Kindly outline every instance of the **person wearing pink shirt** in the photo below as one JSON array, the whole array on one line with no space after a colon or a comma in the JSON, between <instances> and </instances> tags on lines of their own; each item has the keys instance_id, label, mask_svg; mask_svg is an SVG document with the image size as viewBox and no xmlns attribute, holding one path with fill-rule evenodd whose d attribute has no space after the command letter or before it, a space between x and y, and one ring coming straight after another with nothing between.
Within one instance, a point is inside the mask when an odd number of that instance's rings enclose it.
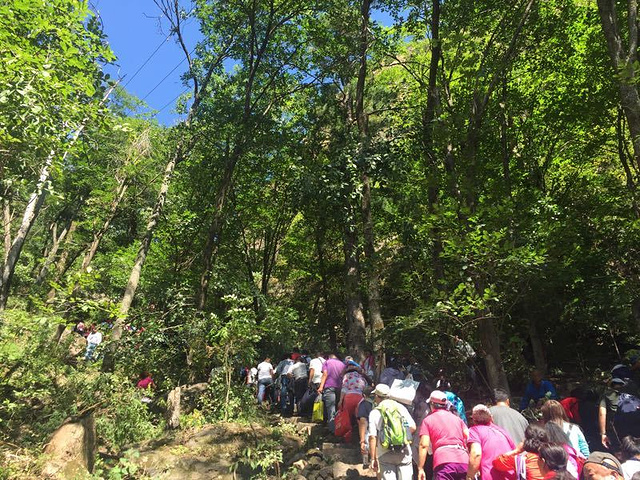
<instances>
[{"instance_id":1,"label":"person wearing pink shirt","mask_svg":"<svg viewBox=\"0 0 640 480\"><path fill-rule=\"evenodd\" d=\"M426 475L424 467L430 447L433 454L434 480L465 480L469 461L469 455L467 449L467 444L469 432L463 421L456 415L447 409L447 398L445 393L435 389L431 394L429 400L431 411L423 421L419 432L420 436L418 466L418 480L426 480Z\"/></svg>"},{"instance_id":2,"label":"person wearing pink shirt","mask_svg":"<svg viewBox=\"0 0 640 480\"><path fill-rule=\"evenodd\" d=\"M494 424L490 410L484 405L480 404L473 407L472 416L474 424L469 430L469 438L468 442L470 451L467 478L474 478L479 471L481 480L515 480L515 471L504 472L496 470L493 465L493 460L503 453L515 449L515 444L507 432L500 427Z\"/></svg>"},{"instance_id":3,"label":"person wearing pink shirt","mask_svg":"<svg viewBox=\"0 0 640 480\"><path fill-rule=\"evenodd\" d=\"M142 372L140 375L140 379L137 383L137 388L142 389L151 389L155 388L155 384L150 374L146 372Z\"/></svg>"}]
</instances>

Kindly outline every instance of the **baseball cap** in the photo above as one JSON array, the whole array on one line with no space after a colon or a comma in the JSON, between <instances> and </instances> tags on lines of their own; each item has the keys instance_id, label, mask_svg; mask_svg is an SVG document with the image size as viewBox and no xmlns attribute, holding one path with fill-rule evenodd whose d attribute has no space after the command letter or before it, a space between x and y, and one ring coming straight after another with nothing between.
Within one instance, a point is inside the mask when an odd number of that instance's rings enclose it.
<instances>
[{"instance_id":1,"label":"baseball cap","mask_svg":"<svg viewBox=\"0 0 640 480\"><path fill-rule=\"evenodd\" d=\"M373 392L374 395L382 397L388 397L388 396L390 392L390 388L388 385L384 384L378 384Z\"/></svg>"},{"instance_id":2,"label":"baseball cap","mask_svg":"<svg viewBox=\"0 0 640 480\"><path fill-rule=\"evenodd\" d=\"M447 399L446 395L444 392L437 390L433 390L429 398L429 403L433 403L439 405L446 405Z\"/></svg>"},{"instance_id":3,"label":"baseball cap","mask_svg":"<svg viewBox=\"0 0 640 480\"><path fill-rule=\"evenodd\" d=\"M583 469L582 478L589 480L593 478L599 478L600 475L608 475L612 472L616 473L622 477L622 468L618 459L611 454L604 452L592 452L589 456L584 465Z\"/></svg>"}]
</instances>

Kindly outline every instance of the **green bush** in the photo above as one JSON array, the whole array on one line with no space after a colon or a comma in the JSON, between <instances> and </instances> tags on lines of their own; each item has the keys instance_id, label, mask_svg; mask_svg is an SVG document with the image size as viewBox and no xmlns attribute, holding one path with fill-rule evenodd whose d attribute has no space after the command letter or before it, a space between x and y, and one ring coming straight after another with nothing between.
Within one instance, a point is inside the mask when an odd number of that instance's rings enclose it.
<instances>
[{"instance_id":1,"label":"green bush","mask_svg":"<svg viewBox=\"0 0 640 480\"><path fill-rule=\"evenodd\" d=\"M73 334L57 346L53 341L53 335L61 319L57 317L31 315L21 310L11 310L3 313L0 328L0 430L3 438L26 447L41 446L65 419L91 410L95 412L98 441L115 451L130 443L152 437L162 431L161 421L155 421L147 408L140 400L141 392L135 388L134 381L120 373L106 374L98 371L98 364L84 364L81 359L76 367L69 359L69 345L73 340Z\"/></svg>"},{"instance_id":2,"label":"green bush","mask_svg":"<svg viewBox=\"0 0 640 480\"><path fill-rule=\"evenodd\" d=\"M231 384L229 395L227 396L227 386L225 376L223 369L214 369L209 388L199 399L199 409L209 422L222 421L247 421L254 420L257 414L256 401L253 390L235 382Z\"/></svg>"},{"instance_id":3,"label":"green bush","mask_svg":"<svg viewBox=\"0 0 640 480\"><path fill-rule=\"evenodd\" d=\"M147 406L141 402L141 392L130 383L128 379L117 374L103 375L99 388L100 392L98 395L102 396L105 402L96 415L96 429L99 442L114 452L118 452L126 445L155 437L162 433L164 425L162 421L155 422Z\"/></svg>"}]
</instances>

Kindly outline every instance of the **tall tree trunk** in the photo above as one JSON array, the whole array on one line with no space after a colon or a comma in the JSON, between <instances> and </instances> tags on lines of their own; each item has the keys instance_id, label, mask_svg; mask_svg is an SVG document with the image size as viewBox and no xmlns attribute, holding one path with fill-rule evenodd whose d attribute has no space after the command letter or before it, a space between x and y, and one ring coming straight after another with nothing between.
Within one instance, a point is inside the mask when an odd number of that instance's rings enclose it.
<instances>
[{"instance_id":1,"label":"tall tree trunk","mask_svg":"<svg viewBox=\"0 0 640 480\"><path fill-rule=\"evenodd\" d=\"M111 203L108 214L101 228L94 233L92 241L84 256L80 269L81 274L85 273L92 261L99 247L101 240L110 227L111 223L115 217L120 204L128 188L128 184L124 175L119 181L115 196Z\"/></svg>"},{"instance_id":2,"label":"tall tree trunk","mask_svg":"<svg viewBox=\"0 0 640 480\"><path fill-rule=\"evenodd\" d=\"M504 53L496 71L492 75L488 85L484 88L479 87L473 92L473 96L466 137L462 153L467 161L466 186L466 198L467 206L472 213L476 209L478 196L477 159L480 142L480 136L488 104L497 85L504 77L508 68L517 52L518 42L536 0L525 0L521 16L516 25L507 48ZM485 356L488 378L491 388L500 388L509 389L508 383L501 357L501 350L499 337L494 320L487 311L483 311L479 324L479 334L481 343ZM480 274L476 274L475 283L476 290L480 295L484 290L484 281L480 278Z\"/></svg>"},{"instance_id":3,"label":"tall tree trunk","mask_svg":"<svg viewBox=\"0 0 640 480\"><path fill-rule=\"evenodd\" d=\"M427 183L427 195L429 210L433 215L438 199L439 184L438 173L438 162L435 152L433 142L434 122L439 99L437 84L438 69L442 54L442 48L439 34L440 18L440 0L432 0L431 24L431 54L427 87L427 104L422 116L422 145L425 158L425 170L428 174ZM441 234L439 227L433 225L431 235L433 240L432 255L431 253L435 284L444 277L444 265L441 257L443 249Z\"/></svg>"},{"instance_id":4,"label":"tall tree trunk","mask_svg":"<svg viewBox=\"0 0 640 480\"><path fill-rule=\"evenodd\" d=\"M632 305L632 310L633 316L635 323L636 331L640 332L640 299L637 298L633 300Z\"/></svg>"},{"instance_id":5,"label":"tall tree trunk","mask_svg":"<svg viewBox=\"0 0 640 480\"><path fill-rule=\"evenodd\" d=\"M624 120L623 118L624 114L622 108L619 106L616 125L616 131L618 151L618 156L626 176L626 185L630 194L632 205L636 218L636 219L640 219L640 208L637 199L637 186L636 179L630 167L628 159L627 150L625 147L626 138L625 133Z\"/></svg>"},{"instance_id":6,"label":"tall tree trunk","mask_svg":"<svg viewBox=\"0 0 640 480\"><path fill-rule=\"evenodd\" d=\"M112 371L115 365L115 356L117 345L123 333L125 321L134 298L140 279L142 270L161 216L163 211L168 192L176 165L182 157L182 149L180 144L175 151L167 163L165 167L163 178L152 214L147 223L144 236L139 247L120 305L118 317L114 324L111 334L112 344L106 349L102 367L103 371Z\"/></svg>"},{"instance_id":7,"label":"tall tree trunk","mask_svg":"<svg viewBox=\"0 0 640 480\"><path fill-rule=\"evenodd\" d=\"M232 185L233 174L238 160L242 153L243 148L241 144L242 140L238 139L226 163L222 178L219 185L214 204L214 215L207 234L207 238L203 252L203 271L201 275L197 303L198 310L203 310L206 306L209 284L213 267L213 262L220 240L220 236L222 232L223 216L223 211L226 201L228 195Z\"/></svg>"},{"instance_id":8,"label":"tall tree trunk","mask_svg":"<svg viewBox=\"0 0 640 480\"><path fill-rule=\"evenodd\" d=\"M11 225L13 218L11 206L7 195L3 200L3 236L4 242L3 259L3 263L5 263L12 245Z\"/></svg>"},{"instance_id":9,"label":"tall tree trunk","mask_svg":"<svg viewBox=\"0 0 640 480\"><path fill-rule=\"evenodd\" d=\"M78 225L76 221L72 220L65 238L64 244L67 248L63 248L62 252L56 264L56 272L52 283L58 284L65 275L69 268L75 261L78 255L74 253L69 260L73 237ZM56 294L56 289L52 287L49 291L47 297L47 303L52 302Z\"/></svg>"},{"instance_id":10,"label":"tall tree trunk","mask_svg":"<svg viewBox=\"0 0 640 480\"><path fill-rule=\"evenodd\" d=\"M126 287L120 304L119 315L120 319L124 319L127 315L134 298L139 282L143 265L144 265L155 231L162 213L173 175L175 167L181 157L182 151L180 147L178 147L167 163L165 167L163 178L152 214L149 219L145 230L145 234L142 240ZM112 339L119 340L122 332L123 322L116 322L112 335Z\"/></svg>"},{"instance_id":11,"label":"tall tree trunk","mask_svg":"<svg viewBox=\"0 0 640 480\"><path fill-rule=\"evenodd\" d=\"M626 119L632 142L634 162L636 170L640 169L640 96L637 85L638 55L638 0L627 0L627 31L628 44L625 51L622 38L625 37L619 26L615 0L597 0L602 26L608 49L616 73L615 82L617 83L620 100ZM622 129L619 125L618 130L620 156L627 176L627 185L630 190L636 217L640 214L636 199L636 186L626 160L626 156L623 152L621 134ZM633 300L632 305L632 313L636 319L640 331L640 316L636 315L639 310L637 306L640 300Z\"/></svg>"},{"instance_id":12,"label":"tall tree trunk","mask_svg":"<svg viewBox=\"0 0 640 480\"><path fill-rule=\"evenodd\" d=\"M502 100L501 104L502 112L500 126L502 157L503 180L504 180L507 192L510 199L512 198L511 173L510 167L511 155L511 151L509 145L508 131L509 123L509 119L507 111L507 79L503 77L502 94Z\"/></svg>"},{"instance_id":13,"label":"tall tree trunk","mask_svg":"<svg viewBox=\"0 0 640 480\"><path fill-rule=\"evenodd\" d=\"M500 341L498 333L495 328L495 324L492 318L482 318L478 324L480 340L485 356L484 356L489 384L492 389L501 388L509 391L509 387L501 356Z\"/></svg>"},{"instance_id":14,"label":"tall tree trunk","mask_svg":"<svg viewBox=\"0 0 640 480\"><path fill-rule=\"evenodd\" d=\"M223 208L231 185L236 164L243 154L246 147L245 143L250 137L251 128L250 124L254 108L253 102L254 88L258 71L262 64L266 52L276 31L283 23L270 23L273 27L264 32L262 39L259 38L259 26L255 23L258 5L255 1L252 5L253 10L248 12L250 21L249 28L252 37L249 53L248 65L249 71L243 94L243 114L238 126L239 132L235 142L233 151L225 165L225 169L216 195L214 217L210 225L207 238L203 252L203 271L201 276L197 302L198 309L203 310L206 305L210 277L212 272L214 255L217 250L222 229L223 217ZM271 9L269 16L269 22L275 22L275 10Z\"/></svg>"},{"instance_id":15,"label":"tall tree trunk","mask_svg":"<svg viewBox=\"0 0 640 480\"><path fill-rule=\"evenodd\" d=\"M529 331L533 354L536 368L543 373L546 373L547 369L547 364L544 346L542 339L539 332L536 319L531 315L529 318Z\"/></svg>"},{"instance_id":16,"label":"tall tree trunk","mask_svg":"<svg viewBox=\"0 0 640 480\"><path fill-rule=\"evenodd\" d=\"M622 41L623 35L618 24L618 19L615 0L597 0L604 35L607 43L609 54L616 72L616 78L620 99L626 118L631 137L634 153L634 159L636 166L640 169L640 96L638 91L636 78L637 74L638 26L638 0L627 0L627 7L628 34L629 42L626 51Z\"/></svg>"},{"instance_id":17,"label":"tall tree trunk","mask_svg":"<svg viewBox=\"0 0 640 480\"><path fill-rule=\"evenodd\" d=\"M54 261L57 255L60 246L63 242L69 231L71 224L66 225L63 229L61 233L57 236L57 227L54 223L52 235L52 244L50 249L38 275L35 281L36 285L41 285L44 281L48 273L49 268Z\"/></svg>"},{"instance_id":18,"label":"tall tree trunk","mask_svg":"<svg viewBox=\"0 0 640 480\"><path fill-rule=\"evenodd\" d=\"M41 170L35 191L31 195L25 209L19 229L16 234L7 253L6 258L2 270L2 276L0 279L0 311L5 309L9 297L11 282L14 272L27 236L35 221L44 202L46 195L46 184L49 178L51 168L55 154L55 152L51 151L44 164Z\"/></svg>"},{"instance_id":19,"label":"tall tree trunk","mask_svg":"<svg viewBox=\"0 0 640 480\"><path fill-rule=\"evenodd\" d=\"M247 281L251 288L253 300L252 301L255 314L257 318L261 319L261 305L259 292L254 280L254 269L251 254L250 247L247 240L244 225L241 225L240 229L243 242L243 250L247 276Z\"/></svg>"},{"instance_id":20,"label":"tall tree trunk","mask_svg":"<svg viewBox=\"0 0 640 480\"><path fill-rule=\"evenodd\" d=\"M367 158L370 141L370 134L368 126L368 116L364 108L364 101L367 70L367 55L369 44L370 0L363 0L361 6L361 17L359 59L360 63L356 87L356 108L355 115L359 132L359 154L362 160L362 166L361 179L363 187L361 205L363 220L364 254L367 260L366 272L368 281L368 305L376 364L381 366L384 362L384 345L382 333L384 329L384 322L382 316L380 302L380 288L379 267L375 247L375 238L374 225L371 208L372 195L371 190L371 181Z\"/></svg>"},{"instance_id":21,"label":"tall tree trunk","mask_svg":"<svg viewBox=\"0 0 640 480\"><path fill-rule=\"evenodd\" d=\"M522 13L514 30L507 48L501 58L497 63L498 67L492 76L486 88L477 87L473 93L466 138L462 149L466 162L467 169L466 176L466 203L470 211L474 212L477 207L478 182L477 167L477 156L480 140L480 136L488 104L500 81L504 81L507 70L518 52L519 41L534 4L536 0L525 0ZM485 51L489 51L490 42Z\"/></svg>"},{"instance_id":22,"label":"tall tree trunk","mask_svg":"<svg viewBox=\"0 0 640 480\"><path fill-rule=\"evenodd\" d=\"M320 277L322 297L324 299L321 320L320 325L324 330L328 332L329 340L329 345L332 351L337 351L337 340L334 320L335 316L331 314L330 307L330 291L324 251L324 235L325 229L324 225L316 225L315 232L315 243L318 262L318 268Z\"/></svg>"},{"instance_id":23,"label":"tall tree trunk","mask_svg":"<svg viewBox=\"0 0 640 480\"><path fill-rule=\"evenodd\" d=\"M348 349L357 361L361 361L364 357L364 353L366 348L366 326L360 290L360 282L358 254L358 239L355 221L355 217L352 213L345 222L344 233L345 277L345 291L347 312L348 332Z\"/></svg>"}]
</instances>

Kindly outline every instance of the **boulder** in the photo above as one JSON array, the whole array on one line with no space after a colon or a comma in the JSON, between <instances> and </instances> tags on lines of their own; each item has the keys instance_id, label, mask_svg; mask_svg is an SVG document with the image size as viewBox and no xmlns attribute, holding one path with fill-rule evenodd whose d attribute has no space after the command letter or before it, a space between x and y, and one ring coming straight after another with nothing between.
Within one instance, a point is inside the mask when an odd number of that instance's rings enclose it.
<instances>
[{"instance_id":1,"label":"boulder","mask_svg":"<svg viewBox=\"0 0 640 480\"><path fill-rule=\"evenodd\" d=\"M308 463L310 466L317 467L323 464L324 463L322 459L319 457L315 456L308 458Z\"/></svg>"},{"instance_id":2,"label":"boulder","mask_svg":"<svg viewBox=\"0 0 640 480\"><path fill-rule=\"evenodd\" d=\"M303 471L306 467L308 464L309 463L305 460L303 459L299 459L291 465L299 471Z\"/></svg>"},{"instance_id":3,"label":"boulder","mask_svg":"<svg viewBox=\"0 0 640 480\"><path fill-rule=\"evenodd\" d=\"M330 480L334 478L333 473L333 468L330 466L328 466L323 468L318 472L317 477L320 480L320 479L325 480Z\"/></svg>"},{"instance_id":4,"label":"boulder","mask_svg":"<svg viewBox=\"0 0 640 480\"><path fill-rule=\"evenodd\" d=\"M87 342L85 338L81 336L76 334L72 334L73 338L69 344L68 357L70 358L74 358L79 356L85 352L87 346Z\"/></svg>"},{"instance_id":5,"label":"boulder","mask_svg":"<svg viewBox=\"0 0 640 480\"><path fill-rule=\"evenodd\" d=\"M306 455L310 457L313 456L323 457L323 454L321 450L317 448L311 448L313 449L309 449L306 453Z\"/></svg>"},{"instance_id":6,"label":"boulder","mask_svg":"<svg viewBox=\"0 0 640 480\"><path fill-rule=\"evenodd\" d=\"M80 478L90 473L93 469L96 445L95 424L93 412L79 419L67 421L55 431L45 449L45 453L48 457L42 471L42 477L49 479L71 479Z\"/></svg>"},{"instance_id":7,"label":"boulder","mask_svg":"<svg viewBox=\"0 0 640 480\"><path fill-rule=\"evenodd\" d=\"M288 466L292 465L300 460L305 459L305 454L300 452L298 452L286 461L285 465Z\"/></svg>"},{"instance_id":8,"label":"boulder","mask_svg":"<svg viewBox=\"0 0 640 480\"><path fill-rule=\"evenodd\" d=\"M181 387L178 386L171 391L168 395L167 400L167 404L166 419L168 428L172 429L176 429L180 426L181 394Z\"/></svg>"}]
</instances>

